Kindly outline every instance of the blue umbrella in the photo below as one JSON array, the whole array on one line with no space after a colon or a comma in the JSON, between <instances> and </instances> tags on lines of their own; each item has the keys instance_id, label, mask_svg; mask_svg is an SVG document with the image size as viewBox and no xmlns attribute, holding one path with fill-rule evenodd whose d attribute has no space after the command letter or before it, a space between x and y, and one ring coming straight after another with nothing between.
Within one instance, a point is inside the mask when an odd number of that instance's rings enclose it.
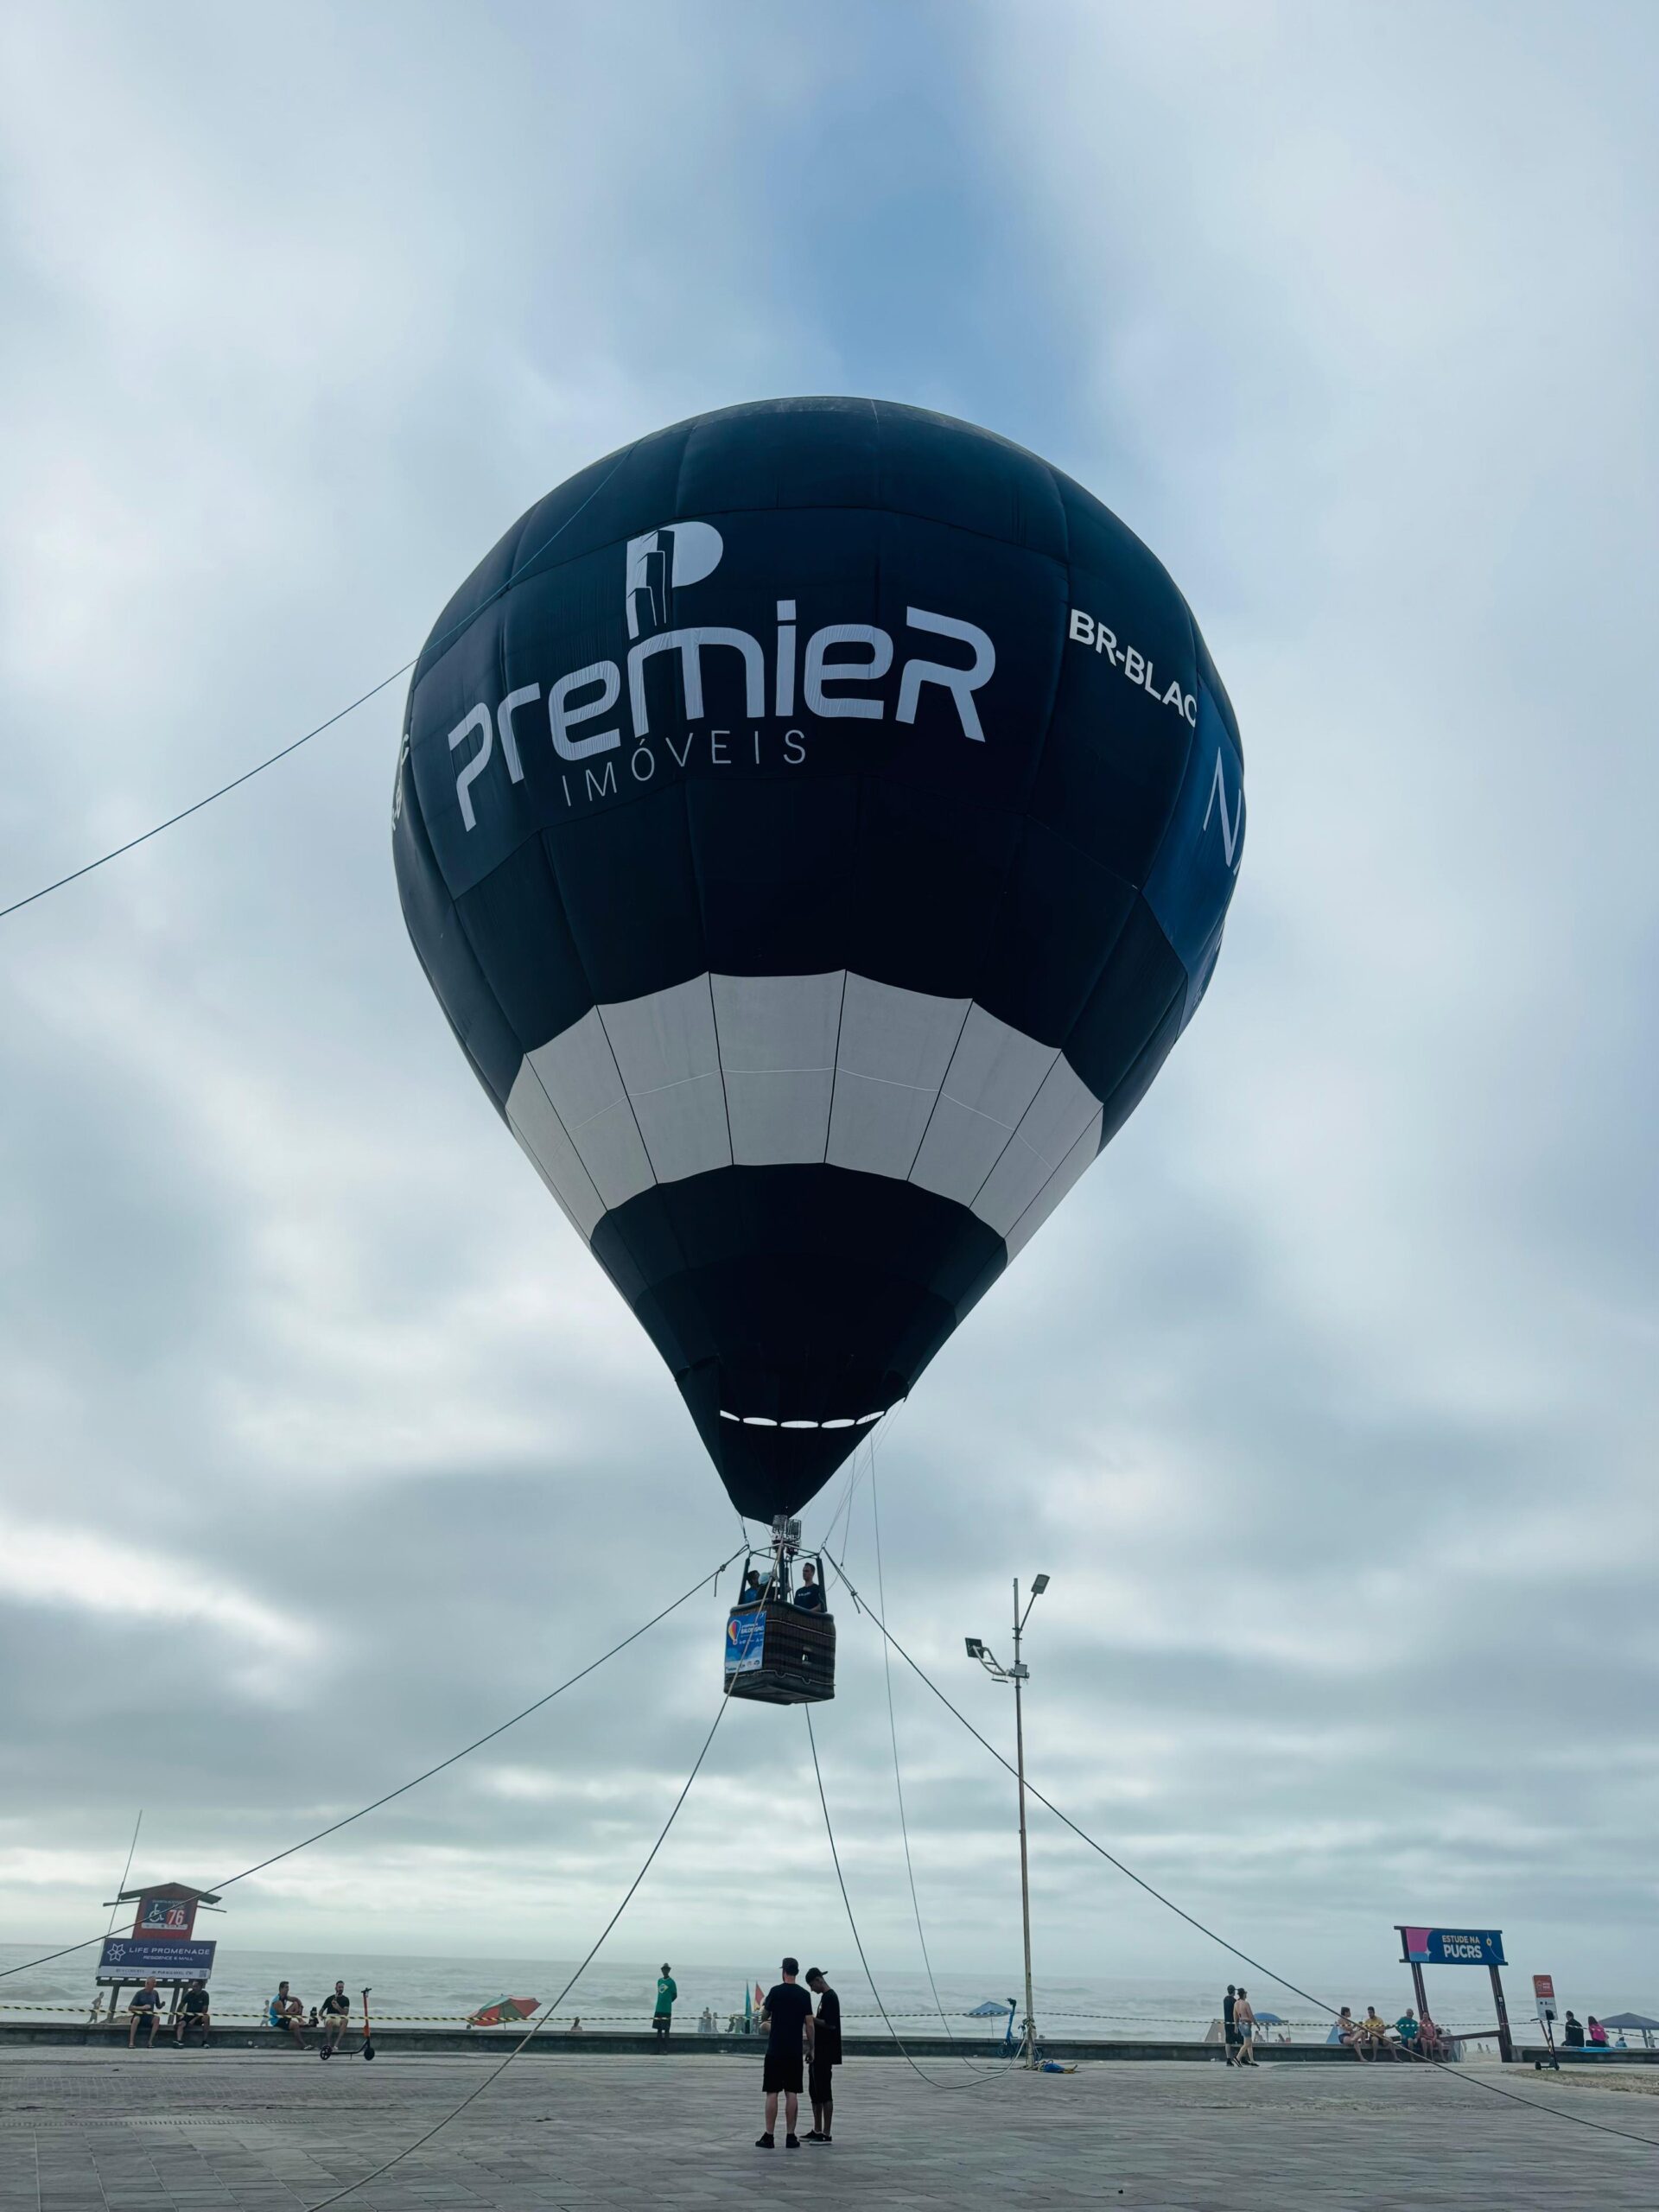
<instances>
[{"instance_id":1,"label":"blue umbrella","mask_svg":"<svg viewBox=\"0 0 1659 2212\"><path fill-rule=\"evenodd\" d=\"M994 2001L988 2000L971 2009L967 2018L986 2018L998 2016L1013 2007L1014 2000Z\"/></svg>"}]
</instances>

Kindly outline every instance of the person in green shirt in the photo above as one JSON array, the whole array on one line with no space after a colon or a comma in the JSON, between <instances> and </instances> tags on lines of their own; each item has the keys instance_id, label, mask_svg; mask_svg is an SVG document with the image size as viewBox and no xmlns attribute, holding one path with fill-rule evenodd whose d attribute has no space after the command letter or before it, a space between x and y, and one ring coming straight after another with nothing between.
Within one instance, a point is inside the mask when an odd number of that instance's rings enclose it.
<instances>
[{"instance_id":1,"label":"person in green shirt","mask_svg":"<svg viewBox=\"0 0 1659 2212\"><path fill-rule=\"evenodd\" d=\"M1416 2056L1420 2034L1420 2024L1412 2008L1408 2008L1395 2024L1402 2055Z\"/></svg>"},{"instance_id":2,"label":"person in green shirt","mask_svg":"<svg viewBox=\"0 0 1659 2212\"><path fill-rule=\"evenodd\" d=\"M672 1977L670 1966L665 1961L662 1966L657 1989L652 2024L653 2030L659 2037L666 2038L671 2029L672 2006L677 1996L677 1986Z\"/></svg>"}]
</instances>

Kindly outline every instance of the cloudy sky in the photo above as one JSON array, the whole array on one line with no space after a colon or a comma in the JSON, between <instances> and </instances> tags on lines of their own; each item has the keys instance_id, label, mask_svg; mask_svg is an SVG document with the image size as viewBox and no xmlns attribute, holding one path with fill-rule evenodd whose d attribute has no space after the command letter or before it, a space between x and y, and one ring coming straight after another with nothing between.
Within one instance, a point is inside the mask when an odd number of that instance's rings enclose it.
<instances>
[{"instance_id":1,"label":"cloudy sky","mask_svg":"<svg viewBox=\"0 0 1659 2212\"><path fill-rule=\"evenodd\" d=\"M697 410L784 392L875 393L988 423L1075 473L1150 541L1192 598L1241 717L1252 838L1216 988L1139 1116L943 1355L881 1440L876 1473L893 1624L999 1740L1013 1718L960 1639L1003 1640L1011 1576L1054 1575L1033 1624L1030 1752L1036 1778L1132 1864L1288 1973L1364 2001L1400 1920L1503 1925L1520 1969L1550 1968L1595 2005L1659 2004L1655 1886L1656 965L1659 767L1633 656L1656 604L1656 19L1643 6L756 5L284 8L84 7L12 8L0 33L0 905L195 798L317 721L413 655L449 592L525 505L594 455ZM488 1109L430 998L401 927L387 842L399 683L291 760L128 859L0 924L0 1938L67 1940L95 1929L142 1805L142 1876L215 1879L400 1781L545 1689L720 1560L738 1531L666 1372ZM717 1703L720 1611L705 1597L547 1713L399 1806L238 1891L221 1933L251 1945L556 1954L585 1948L668 1808ZM629 1956L769 1957L805 1927L843 1945L798 1715L739 1708L617 1945ZM908 1676L894 1683L924 1905L938 1962L988 1974L1018 1957L1010 1785ZM821 1747L877 1961L912 1966L878 1638L852 1615ZM1044 1821L1034 1841L1038 1971L1195 1979L1227 1962ZM855 1579L875 1573L868 1477L844 1523Z\"/></svg>"}]
</instances>

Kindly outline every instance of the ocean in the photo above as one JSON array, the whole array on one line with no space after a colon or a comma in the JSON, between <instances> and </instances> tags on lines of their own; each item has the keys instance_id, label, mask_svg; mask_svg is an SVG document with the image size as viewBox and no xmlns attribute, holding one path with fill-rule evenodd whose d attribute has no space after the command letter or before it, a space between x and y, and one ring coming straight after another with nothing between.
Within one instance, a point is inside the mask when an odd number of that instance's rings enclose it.
<instances>
[{"instance_id":1,"label":"ocean","mask_svg":"<svg viewBox=\"0 0 1659 2212\"><path fill-rule=\"evenodd\" d=\"M283 1977L308 2007L343 1979L355 2002L365 1984L372 1987L371 2017L388 2022L460 2024L471 2012L502 1995L532 1997L543 2004L557 1998L576 1967L575 1959L247 1950L222 1940L212 1982L216 2012L226 2018L257 2018ZM1042 1980L1034 1993L1038 2031L1106 2039L1148 2037L1200 2040L1217 2015L1225 1974L1214 1985L1089 1978ZM977 2037L1001 2032L998 2021L968 2018L973 2006L1018 1997L1018 1976L938 1974L938 2010L922 1973L884 1970L878 1961L881 2001L899 2033L941 2032L941 2010L950 2031ZM558 2024L580 2017L585 2032L636 2031L647 2024L653 2005L658 1962L601 1959L588 1969L557 2007ZM744 1993L777 1980L777 1961L760 1958L714 1962L674 1960L676 2032L692 2032L705 2006L721 2025L743 2009ZM0 2018L86 2017L94 1996L94 1949L0 1982ZM842 1998L844 2018L864 2032L880 2032L883 2018L874 1990L855 1961L802 1958L802 1968L823 1963ZM1324 2040L1330 2021L1298 1999L1274 2003L1274 1993L1259 1984L1252 1993L1258 2012L1282 2012L1282 2033L1296 2040ZM0 1971L24 1962L51 1945L0 1945ZM1388 2012L1411 2000L1397 1990L1359 1993L1357 2011L1374 1995ZM1471 2028L1489 2023L1472 2014L1443 2024Z\"/></svg>"}]
</instances>

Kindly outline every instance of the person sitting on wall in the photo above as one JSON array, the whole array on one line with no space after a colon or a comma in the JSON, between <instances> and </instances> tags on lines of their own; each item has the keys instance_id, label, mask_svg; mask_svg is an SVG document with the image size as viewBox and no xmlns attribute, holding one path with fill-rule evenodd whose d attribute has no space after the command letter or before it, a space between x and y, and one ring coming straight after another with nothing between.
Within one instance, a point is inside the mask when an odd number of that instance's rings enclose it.
<instances>
[{"instance_id":1,"label":"person sitting on wall","mask_svg":"<svg viewBox=\"0 0 1659 2212\"><path fill-rule=\"evenodd\" d=\"M269 2025L289 2037L299 2050L306 2048L304 2012L302 2001L290 1994L289 1982L285 1980L279 1982L277 1992L268 2005L267 2018Z\"/></svg>"},{"instance_id":2,"label":"person sitting on wall","mask_svg":"<svg viewBox=\"0 0 1659 2212\"><path fill-rule=\"evenodd\" d=\"M203 1980L198 1978L190 1981L183 1993L175 2022L175 2045L181 2045L188 2030L199 2032L201 2047L207 2048L211 2018L209 1993Z\"/></svg>"},{"instance_id":3,"label":"person sitting on wall","mask_svg":"<svg viewBox=\"0 0 1659 2212\"><path fill-rule=\"evenodd\" d=\"M1563 2028L1562 2042L1565 2048L1581 2050L1585 2047L1586 2037L1584 2026L1570 2009L1566 2012Z\"/></svg>"},{"instance_id":4,"label":"person sitting on wall","mask_svg":"<svg viewBox=\"0 0 1659 2212\"><path fill-rule=\"evenodd\" d=\"M1587 2018L1587 2044L1589 2047L1605 2050L1608 2047L1609 2039L1605 2027L1593 2015Z\"/></svg>"},{"instance_id":5,"label":"person sitting on wall","mask_svg":"<svg viewBox=\"0 0 1659 2212\"><path fill-rule=\"evenodd\" d=\"M349 2024L351 2005L342 1981L337 1979L332 1993L324 1999L321 2007L323 2048L331 2052L336 2050Z\"/></svg>"},{"instance_id":6,"label":"person sitting on wall","mask_svg":"<svg viewBox=\"0 0 1659 2212\"><path fill-rule=\"evenodd\" d=\"M129 2031L128 2048L133 2048L137 2029L147 2013L149 2020L149 2045L153 2048L162 2002L154 1976L147 1979L142 1987L136 1991L128 2004Z\"/></svg>"},{"instance_id":7,"label":"person sitting on wall","mask_svg":"<svg viewBox=\"0 0 1659 2212\"><path fill-rule=\"evenodd\" d=\"M810 1562L803 1564L801 1586L795 1593L792 1602L798 1609L821 1613L825 1611L824 1593L816 1579L816 1569Z\"/></svg>"},{"instance_id":8,"label":"person sitting on wall","mask_svg":"<svg viewBox=\"0 0 1659 2212\"><path fill-rule=\"evenodd\" d=\"M1399 2038L1400 2054L1403 2056L1416 2056L1421 2031L1421 2026L1412 2008L1408 2007L1395 2025Z\"/></svg>"}]
</instances>

